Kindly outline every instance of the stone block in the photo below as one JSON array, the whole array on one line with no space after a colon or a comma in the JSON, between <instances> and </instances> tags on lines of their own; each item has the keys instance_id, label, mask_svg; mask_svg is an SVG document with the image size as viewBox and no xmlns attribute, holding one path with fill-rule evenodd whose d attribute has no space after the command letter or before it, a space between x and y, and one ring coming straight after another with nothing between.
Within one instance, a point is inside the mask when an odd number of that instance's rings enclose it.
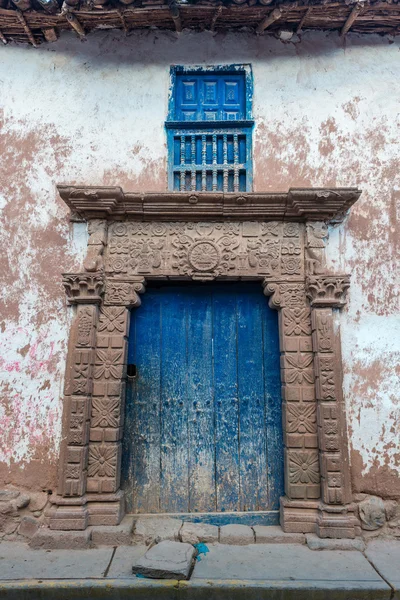
<instances>
[{"instance_id":1,"label":"stone block","mask_svg":"<svg viewBox=\"0 0 400 600\"><path fill-rule=\"evenodd\" d=\"M184 580L188 579L193 566L196 553L195 548L190 544L171 541L163 541L154 546L135 562L131 569L133 573L156 579L171 579Z\"/></svg>"},{"instance_id":2,"label":"stone block","mask_svg":"<svg viewBox=\"0 0 400 600\"><path fill-rule=\"evenodd\" d=\"M314 534L307 534L306 537L307 546L312 550L346 550L344 551L353 550L357 550L362 552L365 550L365 546L364 542L361 538L349 539L337 539L321 538Z\"/></svg>"},{"instance_id":3,"label":"stone block","mask_svg":"<svg viewBox=\"0 0 400 600\"><path fill-rule=\"evenodd\" d=\"M122 545L129 546L132 542L132 534L134 519L133 517L126 516L119 525L113 526L95 526L91 528L91 539L94 544L99 545L106 545L117 546Z\"/></svg>"},{"instance_id":4,"label":"stone block","mask_svg":"<svg viewBox=\"0 0 400 600\"><path fill-rule=\"evenodd\" d=\"M83 531L70 531L52 530L45 528L40 528L32 538L29 544L30 547L34 549L84 549L89 548L91 537L91 531L87 529Z\"/></svg>"},{"instance_id":5,"label":"stone block","mask_svg":"<svg viewBox=\"0 0 400 600\"><path fill-rule=\"evenodd\" d=\"M267 526L257 525L252 527L254 531L255 535L255 539L256 543L266 544L269 543L287 543L285 544L297 543L304 544L306 540L304 534L295 532L291 533L285 533L280 526Z\"/></svg>"},{"instance_id":6,"label":"stone block","mask_svg":"<svg viewBox=\"0 0 400 600\"><path fill-rule=\"evenodd\" d=\"M3 515L16 516L18 513L13 505L11 501L0 501L0 514Z\"/></svg>"},{"instance_id":7,"label":"stone block","mask_svg":"<svg viewBox=\"0 0 400 600\"><path fill-rule=\"evenodd\" d=\"M159 518L155 517L139 517L136 521L134 531L133 541L135 543L149 545L153 540L163 541L167 540L174 541L179 541L179 534L182 524L181 520L164 517Z\"/></svg>"},{"instance_id":8,"label":"stone block","mask_svg":"<svg viewBox=\"0 0 400 600\"><path fill-rule=\"evenodd\" d=\"M180 537L182 542L186 543L195 544L200 542L209 543L213 543L218 542L219 534L219 529L217 526L203 523L196 523L184 522L182 527L180 531Z\"/></svg>"},{"instance_id":9,"label":"stone block","mask_svg":"<svg viewBox=\"0 0 400 600\"><path fill-rule=\"evenodd\" d=\"M16 499L20 494L20 492L16 490L0 490L0 502L5 502Z\"/></svg>"},{"instance_id":10,"label":"stone block","mask_svg":"<svg viewBox=\"0 0 400 600\"><path fill-rule=\"evenodd\" d=\"M220 527L220 544L243 545L251 544L255 543L255 538L254 533L251 527L245 525L235 524L225 525Z\"/></svg>"},{"instance_id":11,"label":"stone block","mask_svg":"<svg viewBox=\"0 0 400 600\"><path fill-rule=\"evenodd\" d=\"M45 507L47 503L48 499L48 494L45 492L32 492L31 494L30 492L30 497L29 510L32 512L42 511Z\"/></svg>"},{"instance_id":12,"label":"stone block","mask_svg":"<svg viewBox=\"0 0 400 600\"><path fill-rule=\"evenodd\" d=\"M35 535L39 528L40 524L38 520L32 517L27 516L22 518L21 522L18 529L18 534L27 538L31 538Z\"/></svg>"},{"instance_id":13,"label":"stone block","mask_svg":"<svg viewBox=\"0 0 400 600\"><path fill-rule=\"evenodd\" d=\"M385 511L385 506L383 501L380 497L374 496L370 496L359 503L359 514L361 521L361 525L362 529L369 531L377 530L383 526L386 518Z\"/></svg>"},{"instance_id":14,"label":"stone block","mask_svg":"<svg viewBox=\"0 0 400 600\"><path fill-rule=\"evenodd\" d=\"M14 501L16 508L21 509L27 507L30 502L30 496L26 494L20 494Z\"/></svg>"}]
</instances>

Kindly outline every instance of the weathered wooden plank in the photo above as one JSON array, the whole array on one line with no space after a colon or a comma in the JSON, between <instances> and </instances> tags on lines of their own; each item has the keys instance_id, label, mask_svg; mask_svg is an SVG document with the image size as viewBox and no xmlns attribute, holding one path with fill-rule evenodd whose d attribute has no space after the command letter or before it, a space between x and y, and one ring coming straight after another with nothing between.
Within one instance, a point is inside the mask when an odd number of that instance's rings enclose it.
<instances>
[{"instance_id":1,"label":"weathered wooden plank","mask_svg":"<svg viewBox=\"0 0 400 600\"><path fill-rule=\"evenodd\" d=\"M262 313L265 308L262 303L264 299L262 295L261 286L250 285L237 290L237 326L238 370L240 450L240 475L241 511L265 509L268 505L268 494L266 444L264 388L263 373Z\"/></svg>"},{"instance_id":2,"label":"weathered wooden plank","mask_svg":"<svg viewBox=\"0 0 400 600\"><path fill-rule=\"evenodd\" d=\"M217 511L239 510L240 479L239 466L239 411L237 381L237 356L236 333L237 320L236 313L236 297L227 286L214 293L213 305L214 311L214 324L213 328L214 342L214 395L215 417L216 469Z\"/></svg>"},{"instance_id":3,"label":"weathered wooden plank","mask_svg":"<svg viewBox=\"0 0 400 600\"><path fill-rule=\"evenodd\" d=\"M134 452L133 447L135 420L134 413L134 398L136 395L136 380L129 379L126 387L125 410L124 433L122 443L122 463L121 467L122 481L122 486L125 490L126 494L126 506L127 512L133 512L133 487L134 469L133 464ZM136 364L136 327L135 310L131 314L128 343L128 354L127 358L128 364Z\"/></svg>"},{"instance_id":4,"label":"weathered wooden plank","mask_svg":"<svg viewBox=\"0 0 400 600\"><path fill-rule=\"evenodd\" d=\"M187 326L188 338L187 357L187 374L188 378L187 387L189 450L189 511L216 511L215 470L214 413L212 347L212 302L211 289L203 286L197 286L193 288L186 288L189 292L186 296L188 301Z\"/></svg>"},{"instance_id":5,"label":"weathered wooden plank","mask_svg":"<svg viewBox=\"0 0 400 600\"><path fill-rule=\"evenodd\" d=\"M282 418L280 367L280 362L278 322L278 313L269 308L266 300L262 326L263 336L264 376L266 411L267 457L267 466L269 494L269 509L279 509L279 499L284 490Z\"/></svg>"},{"instance_id":6,"label":"weathered wooden plank","mask_svg":"<svg viewBox=\"0 0 400 600\"><path fill-rule=\"evenodd\" d=\"M134 311L135 328L136 332L135 357L137 372L136 383L134 387L133 408L133 413L132 417L134 421L133 432L133 506L134 512L158 512L160 508L160 376L161 314L161 299L158 293L149 290L142 306Z\"/></svg>"},{"instance_id":7,"label":"weathered wooden plank","mask_svg":"<svg viewBox=\"0 0 400 600\"><path fill-rule=\"evenodd\" d=\"M175 512L188 510L188 431L187 408L187 310L185 297L179 289L167 288L163 295L162 304L161 337L161 483L161 505L162 511Z\"/></svg>"}]
</instances>

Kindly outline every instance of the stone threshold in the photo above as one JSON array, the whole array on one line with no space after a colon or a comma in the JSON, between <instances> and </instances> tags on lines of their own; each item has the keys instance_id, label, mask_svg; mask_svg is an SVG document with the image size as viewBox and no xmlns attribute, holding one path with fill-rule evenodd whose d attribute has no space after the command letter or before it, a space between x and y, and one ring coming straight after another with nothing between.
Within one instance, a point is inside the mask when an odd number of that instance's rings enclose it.
<instances>
[{"instance_id":1,"label":"stone threshold","mask_svg":"<svg viewBox=\"0 0 400 600\"><path fill-rule=\"evenodd\" d=\"M97 548L105 546L133 546L137 545L146 546L163 541L171 541L195 544L201 543L210 544L222 544L240 546L252 544L307 544L310 549L317 550L329 549L336 550L364 550L364 542L360 537L354 540L346 539L320 539L315 534L286 533L278 526L230 524L219 526L207 523L194 523L168 517L147 517L127 515L118 526L92 526L83 531L64 531L41 528L32 538L29 545L34 549L80 549Z\"/></svg>"}]
</instances>

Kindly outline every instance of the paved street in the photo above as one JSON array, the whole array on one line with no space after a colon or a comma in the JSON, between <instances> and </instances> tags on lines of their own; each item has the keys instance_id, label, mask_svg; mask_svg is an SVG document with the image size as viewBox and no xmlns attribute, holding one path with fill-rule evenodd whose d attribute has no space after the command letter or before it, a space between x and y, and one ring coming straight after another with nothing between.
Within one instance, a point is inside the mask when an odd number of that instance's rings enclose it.
<instances>
[{"instance_id":1,"label":"paved street","mask_svg":"<svg viewBox=\"0 0 400 600\"><path fill-rule=\"evenodd\" d=\"M199 556L190 581L152 580L134 576L131 572L133 562L145 552L145 546L121 546L117 548L108 547L86 550L32 550L26 545L13 542L0 543L0 597L18 600L76 599L83 600L87 598L111 599L139 598L143 600L156 598L175 599L229 599L324 600L328 598L345 600L400 599L400 541L375 541L368 544L366 552L335 550L312 551L304 544L263 544L242 546L208 545L209 552Z\"/></svg>"}]
</instances>

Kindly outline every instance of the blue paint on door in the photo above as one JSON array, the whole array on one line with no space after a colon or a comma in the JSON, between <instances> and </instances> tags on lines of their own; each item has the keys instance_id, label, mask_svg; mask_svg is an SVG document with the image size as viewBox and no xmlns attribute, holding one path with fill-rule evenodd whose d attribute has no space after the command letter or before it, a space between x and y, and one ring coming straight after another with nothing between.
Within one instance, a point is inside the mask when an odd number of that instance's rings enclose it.
<instances>
[{"instance_id":1,"label":"blue paint on door","mask_svg":"<svg viewBox=\"0 0 400 600\"><path fill-rule=\"evenodd\" d=\"M283 488L283 461L277 313L269 308L259 283L225 284L153 287L146 292L141 307L132 311L128 362L136 365L138 375L128 383L123 459L123 476L129 512L137 513L198 513L244 511L276 511Z\"/></svg>"}]
</instances>

